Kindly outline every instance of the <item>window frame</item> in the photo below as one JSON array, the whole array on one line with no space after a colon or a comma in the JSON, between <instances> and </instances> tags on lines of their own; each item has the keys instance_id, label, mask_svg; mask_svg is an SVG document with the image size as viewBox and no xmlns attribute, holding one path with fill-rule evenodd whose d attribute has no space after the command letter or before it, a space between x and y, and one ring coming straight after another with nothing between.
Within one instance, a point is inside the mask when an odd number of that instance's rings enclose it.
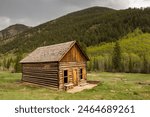
<instances>
[{"instance_id":1,"label":"window frame","mask_svg":"<svg viewBox=\"0 0 150 117\"><path fill-rule=\"evenodd\" d=\"M68 70L63 70L63 74L64 84L67 84L68 82L69 81L68 78ZM65 77L65 71L67 71L67 75ZM65 80L66 78L67 80L66 79L67 82L65 82Z\"/></svg>"},{"instance_id":2,"label":"window frame","mask_svg":"<svg viewBox=\"0 0 150 117\"><path fill-rule=\"evenodd\" d=\"M83 78L83 68L80 68L79 75L81 81Z\"/></svg>"}]
</instances>

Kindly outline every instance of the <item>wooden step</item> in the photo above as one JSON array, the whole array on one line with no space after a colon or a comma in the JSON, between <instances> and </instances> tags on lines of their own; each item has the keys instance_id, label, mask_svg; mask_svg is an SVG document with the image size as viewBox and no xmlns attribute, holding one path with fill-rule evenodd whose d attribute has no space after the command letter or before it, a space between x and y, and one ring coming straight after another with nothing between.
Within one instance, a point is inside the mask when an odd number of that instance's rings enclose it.
<instances>
[{"instance_id":1,"label":"wooden step","mask_svg":"<svg viewBox=\"0 0 150 117\"><path fill-rule=\"evenodd\" d=\"M80 83L79 87L80 86L84 86L89 84L85 82L86 83Z\"/></svg>"}]
</instances>

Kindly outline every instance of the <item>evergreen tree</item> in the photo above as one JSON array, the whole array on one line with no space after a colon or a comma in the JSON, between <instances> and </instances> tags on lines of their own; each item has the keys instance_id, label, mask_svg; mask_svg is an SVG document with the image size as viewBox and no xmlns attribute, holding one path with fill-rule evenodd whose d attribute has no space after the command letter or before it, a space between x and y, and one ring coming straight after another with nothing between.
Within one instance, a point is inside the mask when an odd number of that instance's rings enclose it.
<instances>
[{"instance_id":1,"label":"evergreen tree","mask_svg":"<svg viewBox=\"0 0 150 117\"><path fill-rule=\"evenodd\" d=\"M10 59L7 59L6 68L9 69L10 67L11 62Z\"/></svg>"},{"instance_id":2,"label":"evergreen tree","mask_svg":"<svg viewBox=\"0 0 150 117\"><path fill-rule=\"evenodd\" d=\"M133 68L131 56L129 58L129 72L133 73L131 72L133 72Z\"/></svg>"},{"instance_id":3,"label":"evergreen tree","mask_svg":"<svg viewBox=\"0 0 150 117\"><path fill-rule=\"evenodd\" d=\"M148 62L145 56L143 56L143 71L141 72L145 73L148 73Z\"/></svg>"},{"instance_id":4,"label":"evergreen tree","mask_svg":"<svg viewBox=\"0 0 150 117\"><path fill-rule=\"evenodd\" d=\"M121 51L120 46L118 41L116 41L113 52L112 63L113 61L113 67L115 71L119 72L120 71L121 61Z\"/></svg>"},{"instance_id":5,"label":"evergreen tree","mask_svg":"<svg viewBox=\"0 0 150 117\"><path fill-rule=\"evenodd\" d=\"M14 66L15 72L21 72L21 64L19 63L21 59L21 55L18 54L15 60L15 65Z\"/></svg>"},{"instance_id":6,"label":"evergreen tree","mask_svg":"<svg viewBox=\"0 0 150 117\"><path fill-rule=\"evenodd\" d=\"M6 59L4 57L3 64L3 65L4 70L7 66Z\"/></svg>"}]
</instances>

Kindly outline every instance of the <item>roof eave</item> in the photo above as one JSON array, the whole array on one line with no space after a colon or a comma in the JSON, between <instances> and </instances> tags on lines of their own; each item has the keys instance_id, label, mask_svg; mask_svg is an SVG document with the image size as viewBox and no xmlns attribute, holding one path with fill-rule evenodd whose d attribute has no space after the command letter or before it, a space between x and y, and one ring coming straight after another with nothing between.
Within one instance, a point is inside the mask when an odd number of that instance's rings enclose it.
<instances>
[{"instance_id":1,"label":"roof eave","mask_svg":"<svg viewBox=\"0 0 150 117\"><path fill-rule=\"evenodd\" d=\"M58 61L43 61L39 62L20 62L20 64L30 64L43 63L49 63L60 62Z\"/></svg>"}]
</instances>

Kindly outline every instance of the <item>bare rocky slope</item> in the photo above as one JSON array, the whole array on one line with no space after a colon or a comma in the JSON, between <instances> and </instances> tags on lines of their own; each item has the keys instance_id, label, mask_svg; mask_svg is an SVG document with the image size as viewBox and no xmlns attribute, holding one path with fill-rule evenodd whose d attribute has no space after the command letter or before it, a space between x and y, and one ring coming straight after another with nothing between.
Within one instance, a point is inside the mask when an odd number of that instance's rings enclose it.
<instances>
[{"instance_id":1,"label":"bare rocky slope","mask_svg":"<svg viewBox=\"0 0 150 117\"><path fill-rule=\"evenodd\" d=\"M30 28L31 27L26 26L22 24L17 24L10 26L5 29L4 28L1 32L0 30L0 40L3 41L8 39L16 35L21 33L26 30Z\"/></svg>"}]
</instances>

